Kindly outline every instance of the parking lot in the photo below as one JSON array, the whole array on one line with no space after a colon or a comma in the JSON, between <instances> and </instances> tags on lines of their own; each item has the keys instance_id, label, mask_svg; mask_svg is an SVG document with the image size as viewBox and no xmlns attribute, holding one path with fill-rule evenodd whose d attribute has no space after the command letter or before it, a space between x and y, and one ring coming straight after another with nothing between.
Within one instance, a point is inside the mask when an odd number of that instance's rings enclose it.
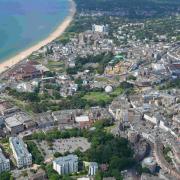
<instances>
[{"instance_id":1,"label":"parking lot","mask_svg":"<svg viewBox=\"0 0 180 180\"><path fill-rule=\"evenodd\" d=\"M45 160L46 160L53 157L53 154L56 152L60 152L58 153L65 154L63 153L68 152L72 153L76 150L78 149L83 152L90 148L90 143L88 142L86 138L78 137L78 138L60 139L55 140L52 144L47 142L48 141L43 141L39 143L41 149L45 156Z\"/></svg>"}]
</instances>

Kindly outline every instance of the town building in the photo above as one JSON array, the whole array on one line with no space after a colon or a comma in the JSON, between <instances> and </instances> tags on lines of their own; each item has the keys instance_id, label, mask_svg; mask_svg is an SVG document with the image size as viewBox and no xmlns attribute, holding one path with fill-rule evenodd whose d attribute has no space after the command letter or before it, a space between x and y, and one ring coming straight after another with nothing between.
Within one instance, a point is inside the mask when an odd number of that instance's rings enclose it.
<instances>
[{"instance_id":1,"label":"town building","mask_svg":"<svg viewBox=\"0 0 180 180\"><path fill-rule=\"evenodd\" d=\"M26 145L21 138L15 137L10 137L9 139L11 150L12 148L14 158L15 158L17 165L18 169L19 168L27 166L30 166L32 163L32 156L28 151Z\"/></svg>"},{"instance_id":2,"label":"town building","mask_svg":"<svg viewBox=\"0 0 180 180\"><path fill-rule=\"evenodd\" d=\"M99 25L93 24L92 27L92 31L95 32L103 33L107 33L109 29L109 26L107 25Z\"/></svg>"},{"instance_id":3,"label":"town building","mask_svg":"<svg viewBox=\"0 0 180 180\"><path fill-rule=\"evenodd\" d=\"M23 131L24 130L24 126L22 122L18 121L18 119L14 116L10 117L9 117L5 119L5 124L7 129L9 130L11 134L16 134Z\"/></svg>"},{"instance_id":4,"label":"town building","mask_svg":"<svg viewBox=\"0 0 180 180\"><path fill-rule=\"evenodd\" d=\"M36 118L35 117L35 121L36 123L38 128L43 129L47 129L54 126L55 123L53 117L52 118L51 113L47 112L43 113L38 114Z\"/></svg>"},{"instance_id":5,"label":"town building","mask_svg":"<svg viewBox=\"0 0 180 180\"><path fill-rule=\"evenodd\" d=\"M95 162L91 162L89 166L88 176L89 175L90 176L94 176L96 173L98 169L98 164Z\"/></svg>"},{"instance_id":6,"label":"town building","mask_svg":"<svg viewBox=\"0 0 180 180\"><path fill-rule=\"evenodd\" d=\"M82 116L76 116L75 118L75 122L78 123L80 128L87 128L91 126L93 122L94 121L90 121L89 117L85 115L80 115Z\"/></svg>"},{"instance_id":7,"label":"town building","mask_svg":"<svg viewBox=\"0 0 180 180\"><path fill-rule=\"evenodd\" d=\"M156 162L154 158L152 157L149 157L145 158L142 162L142 167L145 167L149 169L151 173L154 173L156 168Z\"/></svg>"},{"instance_id":8,"label":"town building","mask_svg":"<svg viewBox=\"0 0 180 180\"><path fill-rule=\"evenodd\" d=\"M0 116L0 125L1 127L4 123L4 119L3 116Z\"/></svg>"},{"instance_id":9,"label":"town building","mask_svg":"<svg viewBox=\"0 0 180 180\"><path fill-rule=\"evenodd\" d=\"M10 169L10 163L9 159L6 158L2 152L1 147L0 150L0 173L4 172L5 171L9 171Z\"/></svg>"},{"instance_id":10,"label":"town building","mask_svg":"<svg viewBox=\"0 0 180 180\"><path fill-rule=\"evenodd\" d=\"M53 161L53 169L58 172L58 174L62 175L66 174L70 174L73 173L78 172L78 159L77 155L76 155L71 154L66 156L60 157L58 158Z\"/></svg>"}]
</instances>

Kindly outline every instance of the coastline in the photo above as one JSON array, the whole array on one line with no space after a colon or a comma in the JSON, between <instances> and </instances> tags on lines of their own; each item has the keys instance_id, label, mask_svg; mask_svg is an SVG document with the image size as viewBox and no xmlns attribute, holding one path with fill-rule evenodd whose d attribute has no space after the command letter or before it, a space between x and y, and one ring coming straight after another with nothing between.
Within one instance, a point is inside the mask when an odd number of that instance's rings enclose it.
<instances>
[{"instance_id":1,"label":"coastline","mask_svg":"<svg viewBox=\"0 0 180 180\"><path fill-rule=\"evenodd\" d=\"M64 20L56 29L56 30L51 33L48 37L27 49L24 50L13 57L9 59L6 60L0 64L0 73L2 73L10 68L15 65L22 61L29 56L34 52L37 51L44 46L50 43L54 40L61 36L70 24L72 21L76 12L76 5L74 1L72 0L68 0L70 1L70 5L69 14Z\"/></svg>"}]
</instances>

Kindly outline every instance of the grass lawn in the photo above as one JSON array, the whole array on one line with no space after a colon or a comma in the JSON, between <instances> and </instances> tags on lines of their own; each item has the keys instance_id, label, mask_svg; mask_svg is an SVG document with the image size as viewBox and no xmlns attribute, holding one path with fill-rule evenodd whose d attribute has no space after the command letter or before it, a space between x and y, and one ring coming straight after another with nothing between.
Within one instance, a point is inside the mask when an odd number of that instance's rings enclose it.
<instances>
[{"instance_id":1,"label":"grass lawn","mask_svg":"<svg viewBox=\"0 0 180 180\"><path fill-rule=\"evenodd\" d=\"M103 101L108 102L112 100L112 99L107 93L103 92L91 92L87 94L82 98L85 99L88 101L95 101L93 102Z\"/></svg>"},{"instance_id":2,"label":"grass lawn","mask_svg":"<svg viewBox=\"0 0 180 180\"><path fill-rule=\"evenodd\" d=\"M0 143L3 148L3 149L7 154L11 154L12 152L11 148L10 147L9 141L5 142L4 143L2 139L0 142Z\"/></svg>"},{"instance_id":3,"label":"grass lawn","mask_svg":"<svg viewBox=\"0 0 180 180\"><path fill-rule=\"evenodd\" d=\"M121 87L117 87L111 94L111 95L116 96L121 95L124 91Z\"/></svg>"},{"instance_id":4,"label":"grass lawn","mask_svg":"<svg viewBox=\"0 0 180 180\"><path fill-rule=\"evenodd\" d=\"M53 61L51 61L49 60L47 65L47 69L48 68L52 71L59 72L60 73L65 71L65 66L63 61L57 61L59 62Z\"/></svg>"}]
</instances>

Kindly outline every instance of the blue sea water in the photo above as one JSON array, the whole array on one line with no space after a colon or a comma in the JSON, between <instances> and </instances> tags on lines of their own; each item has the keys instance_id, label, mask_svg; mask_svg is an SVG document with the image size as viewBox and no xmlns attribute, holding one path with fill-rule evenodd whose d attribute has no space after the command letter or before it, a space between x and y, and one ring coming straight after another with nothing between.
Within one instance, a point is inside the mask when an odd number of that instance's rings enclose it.
<instances>
[{"instance_id":1,"label":"blue sea water","mask_svg":"<svg viewBox=\"0 0 180 180\"><path fill-rule=\"evenodd\" d=\"M11 57L33 45L47 37L50 33L54 31L58 25L62 22L69 12L69 0L0 0L0 62Z\"/></svg>"}]
</instances>

